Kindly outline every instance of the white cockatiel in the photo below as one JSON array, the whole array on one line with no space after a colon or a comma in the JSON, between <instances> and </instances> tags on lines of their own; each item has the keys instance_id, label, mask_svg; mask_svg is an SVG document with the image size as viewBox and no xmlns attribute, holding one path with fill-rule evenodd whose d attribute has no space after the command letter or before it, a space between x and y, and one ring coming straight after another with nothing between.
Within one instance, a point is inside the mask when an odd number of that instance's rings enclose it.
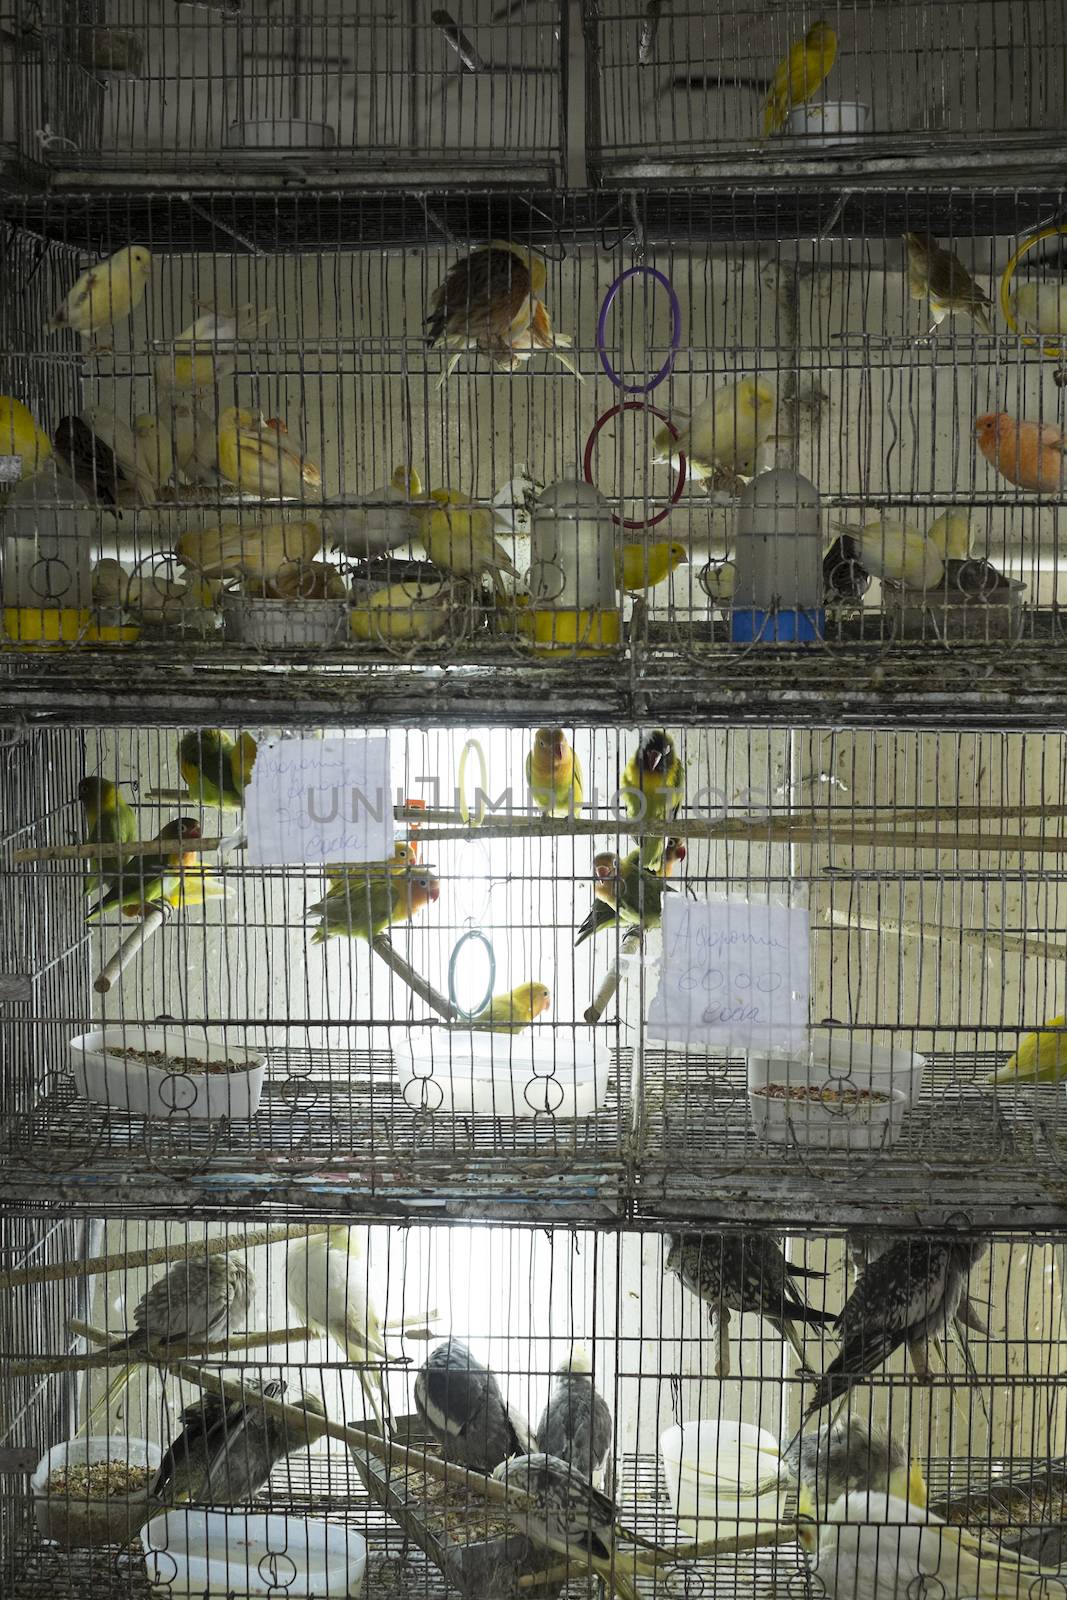
<instances>
[{"instance_id":1,"label":"white cockatiel","mask_svg":"<svg viewBox=\"0 0 1067 1600\"><path fill-rule=\"evenodd\" d=\"M387 1355L378 1314L372 1303L361 1228L338 1226L287 1246L287 1296L294 1313L318 1335L331 1337L355 1367L371 1410L383 1432L389 1404L382 1376L376 1367Z\"/></svg>"},{"instance_id":2,"label":"white cockatiel","mask_svg":"<svg viewBox=\"0 0 1067 1600\"><path fill-rule=\"evenodd\" d=\"M1027 1600L1038 1578L1032 1565L1021 1565L1013 1552L976 1547L959 1529L946 1525L921 1508L893 1496L860 1492L844 1495L831 1506L827 1521L820 1526L817 1558L814 1569L829 1600L910 1600L919 1593L936 1594L943 1600Z\"/></svg>"}]
</instances>

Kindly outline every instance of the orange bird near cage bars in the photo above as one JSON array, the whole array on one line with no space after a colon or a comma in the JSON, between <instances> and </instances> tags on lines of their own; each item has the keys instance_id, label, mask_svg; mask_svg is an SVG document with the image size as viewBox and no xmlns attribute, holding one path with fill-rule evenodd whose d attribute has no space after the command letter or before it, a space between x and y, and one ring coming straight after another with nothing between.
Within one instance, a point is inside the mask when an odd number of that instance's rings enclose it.
<instances>
[{"instance_id":1,"label":"orange bird near cage bars","mask_svg":"<svg viewBox=\"0 0 1067 1600\"><path fill-rule=\"evenodd\" d=\"M1007 412L980 416L974 424L979 448L987 460L1009 481L1027 490L1056 494L1064 490L1064 472L1067 461L1067 441L1062 430L1053 424L1014 420Z\"/></svg>"},{"instance_id":2,"label":"orange bird near cage bars","mask_svg":"<svg viewBox=\"0 0 1067 1600\"><path fill-rule=\"evenodd\" d=\"M444 385L466 350L484 352L500 370L514 370L540 348L549 351L580 380L577 366L561 352L574 344L571 337L555 331L542 296L548 279L545 260L509 241L493 240L455 264L434 294L427 321L429 347L453 352L438 385Z\"/></svg>"}]
</instances>

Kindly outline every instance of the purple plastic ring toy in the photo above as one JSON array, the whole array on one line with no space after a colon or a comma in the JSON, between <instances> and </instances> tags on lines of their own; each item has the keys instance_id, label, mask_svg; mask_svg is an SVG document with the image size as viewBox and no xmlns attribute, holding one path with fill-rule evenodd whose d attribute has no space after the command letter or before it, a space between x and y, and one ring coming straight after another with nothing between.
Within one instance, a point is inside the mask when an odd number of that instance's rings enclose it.
<instances>
[{"instance_id":1,"label":"purple plastic ring toy","mask_svg":"<svg viewBox=\"0 0 1067 1600\"><path fill-rule=\"evenodd\" d=\"M618 403L602 414L595 423L586 441L583 458L583 470L585 481L596 488L592 472L593 456L599 434L603 426L614 417L625 411L647 411L665 424L674 439L679 437L678 431L667 415L655 407L641 401L626 401ZM680 497L685 485L687 474L687 466L684 454L679 454L677 480L668 505L650 519L625 519L612 512L612 519L616 525L631 529L639 529L654 526L667 517Z\"/></svg>"},{"instance_id":2,"label":"purple plastic ring toy","mask_svg":"<svg viewBox=\"0 0 1067 1600\"><path fill-rule=\"evenodd\" d=\"M600 309L597 327L597 351L606 375L616 388L626 394L648 394L662 382L671 372L679 349L681 332L681 313L678 298L668 277L657 269L642 265L628 269L618 276L607 292ZM666 361L652 379L644 384L628 384L619 377L611 365L606 349L606 327L608 315L616 297L625 282L636 274L651 277L664 287L669 297L672 319L671 349Z\"/></svg>"}]
</instances>

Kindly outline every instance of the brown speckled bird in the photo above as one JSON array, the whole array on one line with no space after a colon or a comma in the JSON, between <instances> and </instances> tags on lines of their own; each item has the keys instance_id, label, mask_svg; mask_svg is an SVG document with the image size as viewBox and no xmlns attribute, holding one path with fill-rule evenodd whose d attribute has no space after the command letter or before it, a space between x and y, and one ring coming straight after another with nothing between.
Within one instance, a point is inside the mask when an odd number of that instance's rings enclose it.
<instances>
[{"instance_id":1,"label":"brown speckled bird","mask_svg":"<svg viewBox=\"0 0 1067 1600\"><path fill-rule=\"evenodd\" d=\"M539 348L551 350L571 371L575 370L559 349L572 343L566 336L555 332L541 297L547 280L545 261L510 241L495 240L454 264L444 283L435 292L427 321L430 348L443 348L452 353L440 383L447 381L465 350L480 350L502 370L513 370Z\"/></svg>"},{"instance_id":2,"label":"brown speckled bird","mask_svg":"<svg viewBox=\"0 0 1067 1600\"><path fill-rule=\"evenodd\" d=\"M908 279L911 298L917 300L929 299L934 318L932 333L949 313L964 312L970 316L983 334L992 334L992 326L988 312L991 302L953 252L940 246L932 236L926 233L908 232L904 236L908 260Z\"/></svg>"}]
</instances>

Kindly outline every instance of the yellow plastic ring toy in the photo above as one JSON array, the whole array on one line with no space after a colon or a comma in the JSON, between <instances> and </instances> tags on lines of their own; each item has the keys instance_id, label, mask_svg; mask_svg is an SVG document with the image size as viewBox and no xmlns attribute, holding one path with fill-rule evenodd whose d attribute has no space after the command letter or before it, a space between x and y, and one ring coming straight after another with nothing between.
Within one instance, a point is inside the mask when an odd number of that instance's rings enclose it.
<instances>
[{"instance_id":1,"label":"yellow plastic ring toy","mask_svg":"<svg viewBox=\"0 0 1067 1600\"><path fill-rule=\"evenodd\" d=\"M1011 331L1019 335L1026 346L1039 347L1044 358L1061 362L1067 354L1067 332L1059 341L1041 344L1042 336L1035 337L1021 333L1019 326L1010 308L1011 287L1019 263L1036 245L1049 238L1067 235L1067 225L1053 225L1042 230L1025 240L1008 262L1000 281L1000 301L1001 309Z\"/></svg>"}]
</instances>

